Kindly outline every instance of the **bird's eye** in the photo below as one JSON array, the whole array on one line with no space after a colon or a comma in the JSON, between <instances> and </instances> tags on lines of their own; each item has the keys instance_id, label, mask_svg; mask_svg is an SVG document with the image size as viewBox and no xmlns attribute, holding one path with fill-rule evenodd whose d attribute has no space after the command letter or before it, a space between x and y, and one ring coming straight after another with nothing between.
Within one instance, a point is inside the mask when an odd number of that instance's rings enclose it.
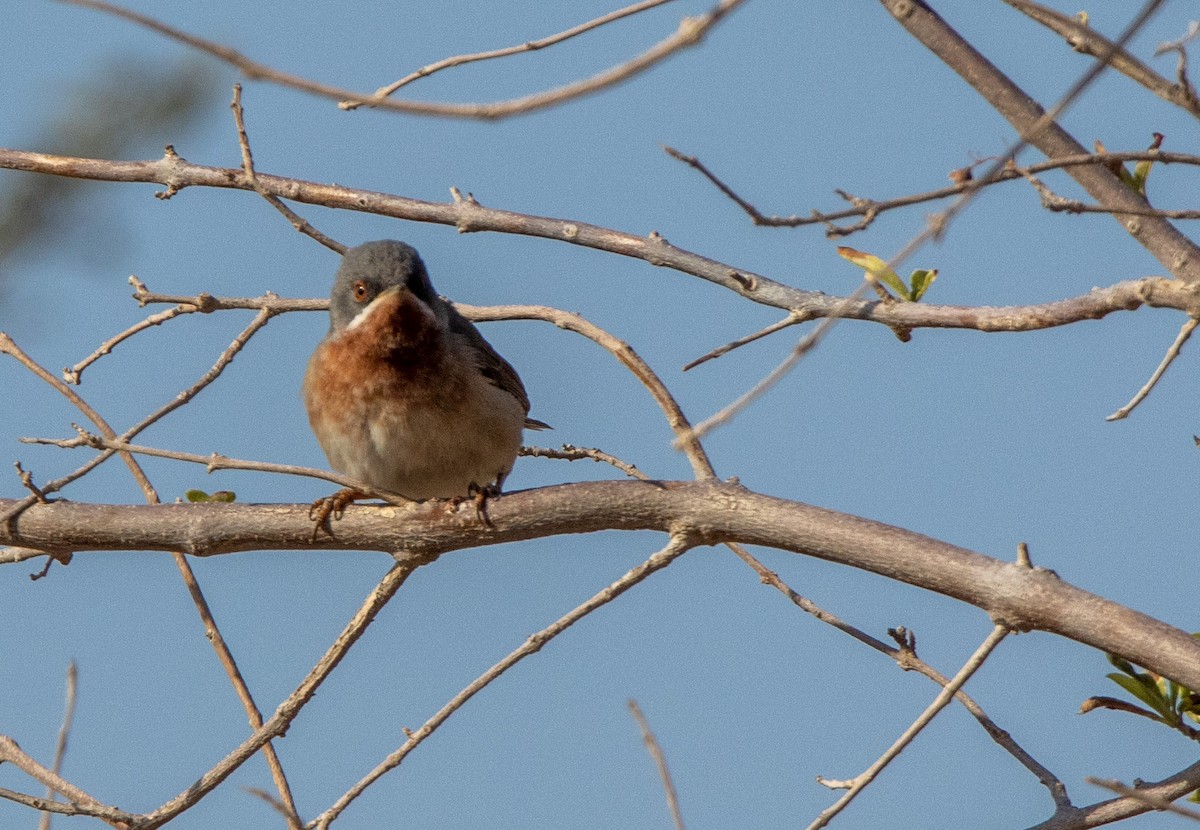
<instances>
[{"instance_id":1,"label":"bird's eye","mask_svg":"<svg viewBox=\"0 0 1200 830\"><path fill-rule=\"evenodd\" d=\"M353 296L356 302L363 302L367 299L369 292L367 284L362 280L356 280L352 287Z\"/></svg>"}]
</instances>

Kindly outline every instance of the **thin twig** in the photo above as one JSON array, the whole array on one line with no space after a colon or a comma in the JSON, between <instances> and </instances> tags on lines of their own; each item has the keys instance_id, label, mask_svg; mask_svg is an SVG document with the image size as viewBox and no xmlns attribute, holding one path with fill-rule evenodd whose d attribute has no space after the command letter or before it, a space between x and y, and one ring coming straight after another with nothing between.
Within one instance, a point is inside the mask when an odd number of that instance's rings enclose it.
<instances>
[{"instance_id":1,"label":"thin twig","mask_svg":"<svg viewBox=\"0 0 1200 830\"><path fill-rule=\"evenodd\" d=\"M844 315L835 313L821 320L810 333L796 344L786 358L748 390L717 412L695 425L686 437L692 440L699 440L714 429L728 422L781 381L810 351L814 349ZM846 310L862 298L872 283L865 279L858 289L844 299L843 304ZM682 439L676 439L678 445Z\"/></svg>"},{"instance_id":2,"label":"thin twig","mask_svg":"<svg viewBox=\"0 0 1200 830\"><path fill-rule=\"evenodd\" d=\"M1189 154L1171 153L1161 154L1156 151L1113 152L1064 156L1031 164L1021 169L1011 164L995 171L990 178L960 178L952 185L928 191L882 200L855 196L840 189L834 192L850 203L850 207L841 210L824 212L813 209L805 216L793 215L789 216L767 215L735 191L696 157L686 155L671 147L663 147L666 152L697 170L722 192L742 208L756 225L768 227L799 227L817 224L827 225L827 237L841 237L865 228L880 214L897 209L958 196L966 192L1016 180L1026 172L1033 174L1082 166L1110 164L1115 161L1156 161L1194 165L1200 164L1200 157ZM1088 206L1087 212L1126 213L1133 209L1124 205L1120 210L1098 206ZM1196 218L1187 211L1166 211L1166 218ZM837 226L834 222L854 217L863 218L852 226ZM1158 216L1159 212L1151 208L1142 208L1136 215Z\"/></svg>"},{"instance_id":3,"label":"thin twig","mask_svg":"<svg viewBox=\"0 0 1200 830\"><path fill-rule=\"evenodd\" d=\"M162 324L183 313L187 313L188 309L180 308L173 308L149 316L106 340L89 355L71 367L64 368L62 373L65 381L71 385L80 385L82 372L93 363L112 352L113 348L125 340L142 331Z\"/></svg>"},{"instance_id":4,"label":"thin twig","mask_svg":"<svg viewBox=\"0 0 1200 830\"><path fill-rule=\"evenodd\" d=\"M52 769L54 775L61 775L64 760L75 711L77 695L77 666L73 660L68 663L66 675L64 712L63 719L58 735ZM39 830L50 830L51 824L51 812L43 811L39 823ZM53 787L47 786L45 798L49 801L55 801L56 792Z\"/></svg>"},{"instance_id":5,"label":"thin twig","mask_svg":"<svg viewBox=\"0 0 1200 830\"><path fill-rule=\"evenodd\" d=\"M734 350L788 327L803 322L799 315L792 313L780 320L758 331L735 340L709 352L691 361L682 367L682 371L688 371L704 363L722 356Z\"/></svg>"},{"instance_id":6,"label":"thin twig","mask_svg":"<svg viewBox=\"0 0 1200 830\"><path fill-rule=\"evenodd\" d=\"M915 671L944 688L950 681L943 674L918 657L914 649L896 648L866 633L796 592L773 571L769 569L743 546L736 543L726 543L728 547L757 573L761 582L774 588L800 609L828 625L892 659L905 671ZM1072 804L1061 780L1020 746L1010 734L993 721L973 698L960 688L955 697L998 745L1011 755L1046 787L1058 808L1069 808Z\"/></svg>"},{"instance_id":7,"label":"thin twig","mask_svg":"<svg viewBox=\"0 0 1200 830\"><path fill-rule=\"evenodd\" d=\"M249 183L258 194L287 219L296 230L309 236L321 244L339 254L344 254L348 247L318 230L284 203L281 199L265 190L259 182L256 175L247 131L244 122L244 113L241 101L242 86L234 83L231 105L242 159L244 175Z\"/></svg>"},{"instance_id":8,"label":"thin twig","mask_svg":"<svg viewBox=\"0 0 1200 830\"><path fill-rule=\"evenodd\" d=\"M1177 40L1160 44L1153 54L1157 57L1170 51L1174 51L1178 53L1176 73L1177 86L1179 87L1186 102L1192 105L1196 113L1200 118L1200 101L1197 97L1196 91L1189 78L1187 45L1193 40L1200 36L1200 21L1190 21L1187 33Z\"/></svg>"},{"instance_id":9,"label":"thin twig","mask_svg":"<svg viewBox=\"0 0 1200 830\"><path fill-rule=\"evenodd\" d=\"M668 808L671 814L676 830L685 830L676 792L663 751L636 701L630 698L627 703L631 713L638 725L647 749L655 763L665 792Z\"/></svg>"},{"instance_id":10,"label":"thin twig","mask_svg":"<svg viewBox=\"0 0 1200 830\"><path fill-rule=\"evenodd\" d=\"M911 742L953 698L955 694L983 664L990 654L1008 634L1010 630L998 624L975 652L912 725L866 770L850 782L845 793L830 807L825 810L808 826L808 830L816 830L825 826L838 814L867 786L871 783L884 768L908 746Z\"/></svg>"},{"instance_id":11,"label":"thin twig","mask_svg":"<svg viewBox=\"0 0 1200 830\"><path fill-rule=\"evenodd\" d=\"M417 568L432 561L432 557L414 557L395 564L383 577L329 648L296 688L279 706L269 719L237 747L184 791L141 819L150 826L159 826L173 819L203 798L271 740L284 734L291 723L383 608Z\"/></svg>"},{"instance_id":12,"label":"thin twig","mask_svg":"<svg viewBox=\"0 0 1200 830\"><path fill-rule=\"evenodd\" d=\"M61 394L104 434L108 437L115 437L115 432L96 411L63 381L55 377L27 354L5 332L0 332L0 353L7 354L14 358L34 374ZM43 495L35 494L19 502L17 506L0 515L0 523L8 522L11 518L39 500L44 500L44 494L56 491L58 481L44 484L41 489ZM130 469L140 487L146 492L154 492L149 481L130 455L122 453L122 458Z\"/></svg>"},{"instance_id":13,"label":"thin twig","mask_svg":"<svg viewBox=\"0 0 1200 830\"><path fill-rule=\"evenodd\" d=\"M696 544L687 533L678 532L672 535L667 545L595 595L540 631L530 636L525 642L483 673L452 698L418 729L410 733L407 741L337 799L335 803L309 823L309 830L324 830L355 800L380 777L401 764L408 755L454 713L476 694L517 663L541 650L543 646L584 617L615 599L659 570L664 568Z\"/></svg>"},{"instance_id":14,"label":"thin twig","mask_svg":"<svg viewBox=\"0 0 1200 830\"><path fill-rule=\"evenodd\" d=\"M1113 421L1125 418L1147 397L1172 363L1179 355L1183 346L1187 341L1200 323L1200 318L1191 317L1184 323L1176 337L1151 377L1126 405L1107 417L1106 421Z\"/></svg>"},{"instance_id":15,"label":"thin twig","mask_svg":"<svg viewBox=\"0 0 1200 830\"><path fill-rule=\"evenodd\" d=\"M579 447L569 444L563 444L560 449L545 448L533 446L523 446L519 454L526 457L535 457L573 461L578 460L588 459L601 463L609 464L632 478L645 481L651 478L635 466L599 449Z\"/></svg>"},{"instance_id":16,"label":"thin twig","mask_svg":"<svg viewBox=\"0 0 1200 830\"><path fill-rule=\"evenodd\" d=\"M338 107L344 110L351 110L361 106L373 107L379 99L386 98L404 86L445 69L476 62L505 57L524 52L540 50L559 43L604 25L663 4L672 0L642 0L642 1L606 14L587 22L553 35L513 46L475 53L449 57L423 67L392 83L379 89L366 99L340 101Z\"/></svg>"},{"instance_id":17,"label":"thin twig","mask_svg":"<svg viewBox=\"0 0 1200 830\"><path fill-rule=\"evenodd\" d=\"M94 9L128 20L235 66L249 79L265 81L335 100L371 101L375 107L413 114L491 120L535 111L557 105L610 87L634 77L684 49L697 45L713 27L746 0L723 0L702 16L684 18L676 32L629 61L588 78L557 88L519 98L499 102L454 104L381 98L302 78L259 63L224 45L195 36L150 17L101 0L62 0L69 3Z\"/></svg>"},{"instance_id":18,"label":"thin twig","mask_svg":"<svg viewBox=\"0 0 1200 830\"><path fill-rule=\"evenodd\" d=\"M715 475L710 460L684 413L666 386L645 361L627 344L579 315L546 306L518 305L479 307L455 304L465 315L476 321L526 319L541 320L584 336L606 349L646 387L662 410L669 425L676 437L676 444L684 450L698 479L713 479Z\"/></svg>"},{"instance_id":19,"label":"thin twig","mask_svg":"<svg viewBox=\"0 0 1200 830\"><path fill-rule=\"evenodd\" d=\"M323 469L284 464L236 459L214 453L205 455L131 444L118 438L107 438L93 434L76 427L79 433L75 439L60 439L24 437L18 439L23 443L54 446L69 449L87 446L95 449L164 458L188 463L204 465L209 473L220 470L232 470L262 472L280 475L292 475L325 480L343 487L355 489L373 497L398 505L409 504L412 500L385 490L378 489L349 477Z\"/></svg>"}]
</instances>

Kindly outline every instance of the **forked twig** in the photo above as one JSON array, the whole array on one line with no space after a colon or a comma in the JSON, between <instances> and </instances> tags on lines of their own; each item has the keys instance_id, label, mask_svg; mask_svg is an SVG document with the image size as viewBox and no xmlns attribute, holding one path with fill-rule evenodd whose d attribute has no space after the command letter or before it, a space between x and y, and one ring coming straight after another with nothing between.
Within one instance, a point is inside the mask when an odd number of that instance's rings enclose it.
<instances>
[{"instance_id":1,"label":"forked twig","mask_svg":"<svg viewBox=\"0 0 1200 830\"><path fill-rule=\"evenodd\" d=\"M394 82L377 90L373 95L361 100L346 100L339 102L338 107L344 110L351 110L361 106L374 106L378 99L386 98L401 88L419 79L430 76L442 70L466 64L510 56L516 54L543 49L615 21L661 5L672 0L644 0L624 8L616 10L584 23L550 36L512 46L481 52L449 57L425 66Z\"/></svg>"},{"instance_id":2,"label":"forked twig","mask_svg":"<svg viewBox=\"0 0 1200 830\"><path fill-rule=\"evenodd\" d=\"M991 653L1010 632L1007 628L998 624L954 677L943 688L931 703L913 723L868 769L848 782L828 782L830 786L844 787L846 791L835 803L825 810L808 826L808 830L818 830L826 825L838 814L867 786L873 781L884 768L908 746L911 742L954 697L957 692L983 664ZM826 783L819 777L818 782Z\"/></svg>"},{"instance_id":3,"label":"forked twig","mask_svg":"<svg viewBox=\"0 0 1200 830\"><path fill-rule=\"evenodd\" d=\"M242 158L243 171L246 178L256 192L289 221L296 230L309 236L321 244L339 254L344 254L348 247L318 230L284 203L281 199L267 191L259 182L255 170L247 132L244 122L244 113L241 101L242 86L236 83L233 88L233 98L230 104L234 119Z\"/></svg>"},{"instance_id":4,"label":"forked twig","mask_svg":"<svg viewBox=\"0 0 1200 830\"><path fill-rule=\"evenodd\" d=\"M530 637L520 646L511 652L465 687L432 716L418 729L410 733L407 741L388 756L340 797L332 805L309 824L309 828L324 830L355 800L380 777L401 764L408 755L454 713L476 694L517 663L541 650L544 645L596 609L612 601L654 573L670 564L695 544L688 535L681 533L672 536L664 548L580 605Z\"/></svg>"},{"instance_id":5,"label":"forked twig","mask_svg":"<svg viewBox=\"0 0 1200 830\"><path fill-rule=\"evenodd\" d=\"M101 11L135 23L232 65L251 79L262 80L335 100L370 101L374 107L414 114L491 120L535 111L560 104L614 86L643 72L676 53L698 44L712 28L746 0L722 0L705 14L683 19L676 32L634 58L591 77L557 88L519 98L499 102L458 104L418 101L403 101L356 92L283 72L253 60L227 46L195 36L150 17L102 0L62 0L66 2Z\"/></svg>"}]
</instances>

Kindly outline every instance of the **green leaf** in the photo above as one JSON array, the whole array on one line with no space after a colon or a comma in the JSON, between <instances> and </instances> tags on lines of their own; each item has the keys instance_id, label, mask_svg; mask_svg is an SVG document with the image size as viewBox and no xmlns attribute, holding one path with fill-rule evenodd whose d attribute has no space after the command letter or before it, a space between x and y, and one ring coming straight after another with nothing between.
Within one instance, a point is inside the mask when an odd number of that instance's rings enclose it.
<instances>
[{"instance_id":1,"label":"green leaf","mask_svg":"<svg viewBox=\"0 0 1200 830\"><path fill-rule=\"evenodd\" d=\"M907 287L897 274L891 269L885 261L878 257L846 246L841 246L837 248L838 254L855 265L864 269L870 277L888 286L901 297L907 299L910 295Z\"/></svg>"},{"instance_id":2,"label":"green leaf","mask_svg":"<svg viewBox=\"0 0 1200 830\"><path fill-rule=\"evenodd\" d=\"M1137 676L1138 673L1136 669L1130 662L1119 656L1114 654L1106 654L1107 661L1120 671L1131 676Z\"/></svg>"},{"instance_id":3,"label":"green leaf","mask_svg":"<svg viewBox=\"0 0 1200 830\"><path fill-rule=\"evenodd\" d=\"M1156 686L1148 686L1139 679L1116 673L1111 673L1106 676L1139 700L1146 704L1157 714L1162 722L1172 725L1178 722L1178 717L1165 702Z\"/></svg>"},{"instance_id":4,"label":"green leaf","mask_svg":"<svg viewBox=\"0 0 1200 830\"><path fill-rule=\"evenodd\" d=\"M211 494L199 489L191 489L185 492L185 497L188 502L197 503L233 503L236 499L236 494L232 491L216 491Z\"/></svg>"},{"instance_id":5,"label":"green leaf","mask_svg":"<svg viewBox=\"0 0 1200 830\"><path fill-rule=\"evenodd\" d=\"M909 292L909 299L914 302L919 301L937 277L938 273L936 269L929 270L923 269L913 270L910 280L911 288Z\"/></svg>"}]
</instances>

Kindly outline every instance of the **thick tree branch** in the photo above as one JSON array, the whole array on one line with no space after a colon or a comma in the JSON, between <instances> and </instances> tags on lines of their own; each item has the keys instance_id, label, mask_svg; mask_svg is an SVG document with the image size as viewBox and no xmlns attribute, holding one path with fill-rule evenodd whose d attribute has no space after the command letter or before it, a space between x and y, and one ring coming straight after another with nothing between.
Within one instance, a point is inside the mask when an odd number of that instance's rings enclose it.
<instances>
[{"instance_id":1,"label":"thick tree branch","mask_svg":"<svg viewBox=\"0 0 1200 830\"><path fill-rule=\"evenodd\" d=\"M1068 584L1049 571L1001 561L915 533L857 517L755 493L729 483L612 481L571 484L507 494L488 504L492 528L483 528L469 505L453 511L442 501L402 506L352 506L334 527L334 537L319 542L326 549L398 551L402 561L460 549L567 533L585 533L611 529L679 532L686 529L704 544L742 542L793 551L876 573L976 605L1013 630L1043 629L1114 654L1192 688L1200 688L1200 644L1183 631ZM58 502L35 505L0 529L0 543L46 550L182 550L201 556L258 549L297 550L312 548L308 505L193 504L143 507ZM0 500L0 511L13 502Z\"/></svg>"}]
</instances>

